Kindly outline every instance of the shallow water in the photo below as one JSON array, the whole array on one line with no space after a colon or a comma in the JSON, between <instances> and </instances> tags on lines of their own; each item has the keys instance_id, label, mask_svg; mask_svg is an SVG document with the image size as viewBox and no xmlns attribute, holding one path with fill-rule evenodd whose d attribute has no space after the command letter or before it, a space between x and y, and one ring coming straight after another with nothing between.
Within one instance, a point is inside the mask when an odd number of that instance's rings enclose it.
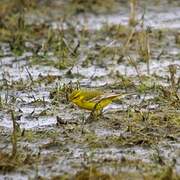
<instances>
[{"instance_id":1,"label":"shallow water","mask_svg":"<svg viewBox=\"0 0 180 180\"><path fill-rule=\"evenodd\" d=\"M139 173L138 168L144 173L160 171L162 167L171 166L177 174L180 174L180 156L178 123L179 107L174 105L175 101L171 102L167 97L162 102L157 98L163 98L159 90L153 90L152 86L161 86L170 88L170 78L169 65L173 65L177 68L174 76L177 83L180 76L179 44L175 44L175 38L174 33L179 33L180 23L180 7L173 4L165 4L156 6L151 4L146 7L144 22L145 27L151 27L152 31L159 30L163 30L164 36L161 43L157 38L152 39L151 56L149 65L151 73L147 74L147 64L139 60L137 55L137 63L138 73L135 67L124 61L117 63L116 56L113 60L111 53L110 56L100 56L100 50L95 50L96 45L102 45L102 47L122 47L123 43L113 38L100 36L100 40L96 40L96 33L98 37L104 26L108 27L119 24L127 25L129 19L128 6L123 6L117 13L96 15L89 13L80 14L75 16L71 19L77 32L85 27L93 36L87 41L83 42L83 37L80 47L77 62L68 68L60 69L53 65L44 65L40 63L44 54L40 52L36 64L32 63L33 52L28 51L19 56L14 55L8 43L1 43L0 66L0 95L3 103L0 107L0 129L1 133L0 142L0 151L11 153L11 136L13 125L10 110L14 110L16 117L16 121L21 130L21 135L18 136L18 150L32 155L32 158L38 154L38 162L27 164L25 168L21 165L5 175L0 173L0 179L10 178L25 179L34 178L39 175L40 176L50 178L60 175L68 174L70 176L74 175L78 172L86 167L96 166L103 172L108 172L111 174L117 174L120 172L125 172L130 173L135 172ZM75 83L78 81L81 87L90 88L101 88L110 92L113 91L121 92L132 91L138 94L114 102L103 110L103 116L99 120L84 124L84 122L89 115L89 112L74 106L65 99L64 95L58 93L57 100L50 97L52 92L57 87L62 88L64 84L68 84L70 82ZM28 16L29 24L37 23L36 21L43 23L47 22L50 27L57 29L62 28L61 22L54 18L58 15L55 10L55 14L50 17L38 17ZM145 82L149 88L144 92L139 86L141 85L139 76L146 77ZM93 54L90 64L82 66L89 54ZM122 79L132 80L135 83L126 87L121 83L126 83ZM51 51L47 53L47 59L58 60ZM143 6L138 7L138 19L142 18ZM164 53L160 56L160 59L157 58L163 49ZM64 29L68 30L68 26L65 22ZM39 81L42 77L46 77L44 81ZM50 22L48 18L53 18ZM175 115L175 118L169 119ZM48 80L48 76L52 76ZM24 130L25 135L22 135Z\"/></svg>"}]
</instances>

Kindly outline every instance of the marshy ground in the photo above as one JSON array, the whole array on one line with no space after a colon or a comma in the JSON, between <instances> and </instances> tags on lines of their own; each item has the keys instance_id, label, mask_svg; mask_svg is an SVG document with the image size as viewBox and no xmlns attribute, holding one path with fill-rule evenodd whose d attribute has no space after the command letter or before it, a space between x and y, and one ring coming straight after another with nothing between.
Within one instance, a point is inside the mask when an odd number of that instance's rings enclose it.
<instances>
[{"instance_id":1,"label":"marshy ground","mask_svg":"<svg viewBox=\"0 0 180 180\"><path fill-rule=\"evenodd\" d=\"M178 0L151 1L95 0L84 1L78 0L61 1L56 0L50 1L1 0L0 5L0 179L89 179L138 179L159 179L163 180L180 179L180 4ZM134 95L116 101L104 110L103 116L97 117L91 122L86 123L89 112L78 108L70 103L67 98L72 89L77 87L84 88L99 89L106 92L134 92Z\"/></svg>"}]
</instances>

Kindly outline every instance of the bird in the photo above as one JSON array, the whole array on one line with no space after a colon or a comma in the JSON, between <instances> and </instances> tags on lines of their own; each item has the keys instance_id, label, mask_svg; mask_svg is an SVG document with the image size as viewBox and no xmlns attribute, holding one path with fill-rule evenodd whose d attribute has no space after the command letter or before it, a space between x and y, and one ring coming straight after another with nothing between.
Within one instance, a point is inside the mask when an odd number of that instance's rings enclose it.
<instances>
[{"instance_id":1,"label":"bird","mask_svg":"<svg viewBox=\"0 0 180 180\"><path fill-rule=\"evenodd\" d=\"M94 89L96 90L88 89L79 89L77 90L73 90L71 94L70 92L69 99L69 101L73 103L79 107L80 108L85 109L91 111L98 111L102 112L102 111L105 107L113 102L113 100L120 98L123 98L128 95L130 95L133 93L123 93L125 94L119 93L109 92L107 93L100 90Z\"/></svg>"}]
</instances>

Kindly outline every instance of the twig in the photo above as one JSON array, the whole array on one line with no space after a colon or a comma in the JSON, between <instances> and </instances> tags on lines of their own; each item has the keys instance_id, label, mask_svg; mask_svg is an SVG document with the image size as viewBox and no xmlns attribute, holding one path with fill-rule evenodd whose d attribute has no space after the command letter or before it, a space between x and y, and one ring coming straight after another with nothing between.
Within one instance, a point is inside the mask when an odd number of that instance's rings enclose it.
<instances>
[{"instance_id":1,"label":"twig","mask_svg":"<svg viewBox=\"0 0 180 180\"><path fill-rule=\"evenodd\" d=\"M11 117L13 124L12 140L12 151L11 155L14 159L16 157L17 151L17 132L16 125L16 121L15 117L14 112L15 111L11 110Z\"/></svg>"}]
</instances>

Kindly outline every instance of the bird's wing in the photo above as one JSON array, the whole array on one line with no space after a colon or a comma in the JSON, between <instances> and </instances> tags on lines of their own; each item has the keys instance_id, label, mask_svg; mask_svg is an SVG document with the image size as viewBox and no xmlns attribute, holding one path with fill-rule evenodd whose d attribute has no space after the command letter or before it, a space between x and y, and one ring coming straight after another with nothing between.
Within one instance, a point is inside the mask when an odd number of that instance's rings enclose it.
<instances>
[{"instance_id":1,"label":"bird's wing","mask_svg":"<svg viewBox=\"0 0 180 180\"><path fill-rule=\"evenodd\" d=\"M120 94L114 93L107 93L100 95L93 98L90 100L97 103L103 100L112 100L112 101L117 98L123 98L130 95L134 95L134 93L123 93L125 94L119 93Z\"/></svg>"},{"instance_id":2,"label":"bird's wing","mask_svg":"<svg viewBox=\"0 0 180 180\"><path fill-rule=\"evenodd\" d=\"M82 100L87 101L92 101L92 99L96 98L102 95L103 92L97 91L87 91L86 93L85 91L84 99Z\"/></svg>"},{"instance_id":3,"label":"bird's wing","mask_svg":"<svg viewBox=\"0 0 180 180\"><path fill-rule=\"evenodd\" d=\"M107 99L112 100L116 98L116 97L120 96L120 94L110 93L104 93L106 94L102 94L91 99L91 101L98 103L99 102L106 99L109 100Z\"/></svg>"}]
</instances>

